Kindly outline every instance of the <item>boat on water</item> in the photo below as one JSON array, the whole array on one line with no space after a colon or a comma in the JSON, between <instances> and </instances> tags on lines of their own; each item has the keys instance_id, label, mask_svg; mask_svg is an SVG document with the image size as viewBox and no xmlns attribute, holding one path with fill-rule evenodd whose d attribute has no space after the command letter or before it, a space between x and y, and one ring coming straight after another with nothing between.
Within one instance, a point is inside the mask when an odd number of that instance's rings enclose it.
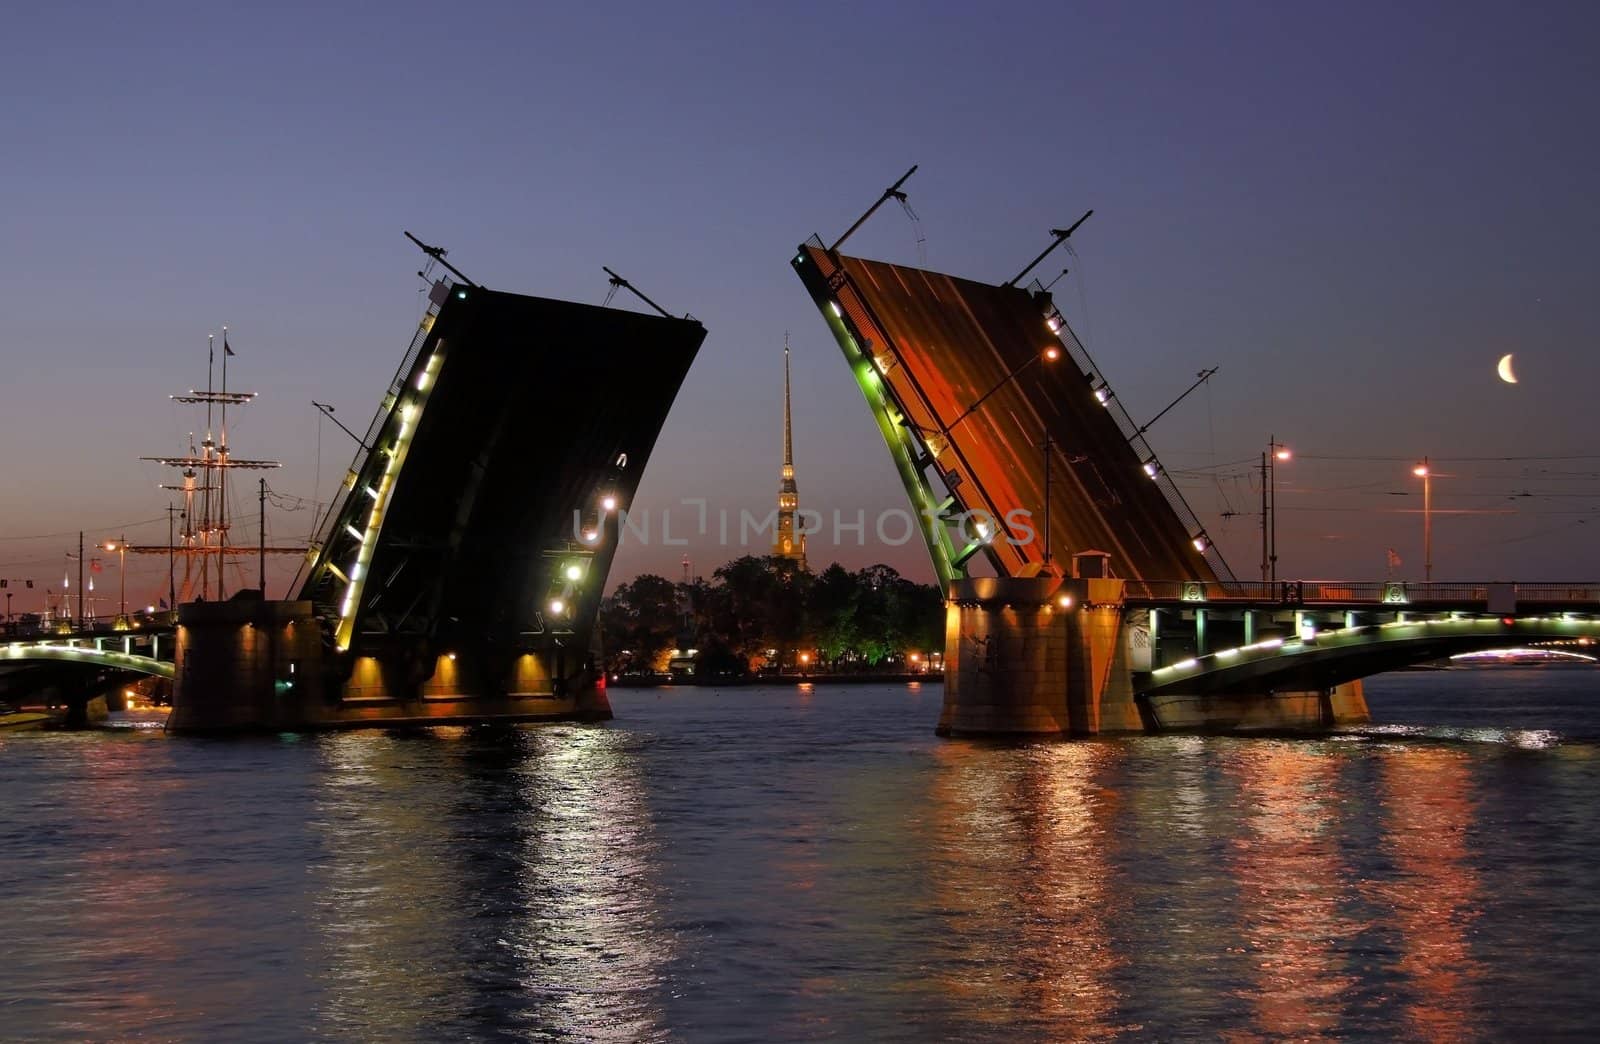
<instances>
[{"instance_id":1,"label":"boat on water","mask_svg":"<svg viewBox=\"0 0 1600 1044\"><path fill-rule=\"evenodd\" d=\"M0 703L0 732L22 731L37 729L56 724L60 719L60 715L51 712L22 710L9 704Z\"/></svg>"}]
</instances>

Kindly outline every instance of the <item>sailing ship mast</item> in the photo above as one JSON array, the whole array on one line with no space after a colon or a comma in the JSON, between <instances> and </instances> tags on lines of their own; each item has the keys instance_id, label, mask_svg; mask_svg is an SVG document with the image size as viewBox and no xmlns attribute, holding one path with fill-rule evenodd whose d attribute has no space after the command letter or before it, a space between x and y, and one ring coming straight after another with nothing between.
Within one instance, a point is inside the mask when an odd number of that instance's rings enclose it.
<instances>
[{"instance_id":1,"label":"sailing ship mast","mask_svg":"<svg viewBox=\"0 0 1600 1044\"><path fill-rule=\"evenodd\" d=\"M188 601L213 595L218 601L226 597L223 565L229 555L264 553L302 553L302 548L235 547L229 543L230 522L226 496L228 471L238 469L261 471L281 467L279 461L236 458L231 453L227 438L227 407L248 405L257 393L229 391L227 387L227 358L233 354L223 327L222 390L214 390L215 352L214 335L208 335L208 369L206 390L169 396L175 403L206 407L205 438L196 449L192 432L187 455L139 458L179 470L182 482L161 487L184 495L183 523L178 546L131 546L129 552L181 556L185 564L179 601ZM220 428L213 429L213 419L220 419Z\"/></svg>"}]
</instances>

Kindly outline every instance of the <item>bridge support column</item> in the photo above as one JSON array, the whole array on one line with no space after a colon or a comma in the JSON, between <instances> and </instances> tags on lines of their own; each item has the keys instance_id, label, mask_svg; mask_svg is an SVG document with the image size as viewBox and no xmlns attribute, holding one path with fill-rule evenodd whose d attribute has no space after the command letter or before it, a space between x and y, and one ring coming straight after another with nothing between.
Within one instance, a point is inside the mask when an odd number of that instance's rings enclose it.
<instances>
[{"instance_id":1,"label":"bridge support column","mask_svg":"<svg viewBox=\"0 0 1600 1044\"><path fill-rule=\"evenodd\" d=\"M937 733L947 736L1052 735L1094 735L1103 732L1140 730L1142 724L1133 698L1128 631L1121 599L1122 581L1043 577L1023 579L974 578L951 585L947 610L945 700Z\"/></svg>"},{"instance_id":2,"label":"bridge support column","mask_svg":"<svg viewBox=\"0 0 1600 1044\"><path fill-rule=\"evenodd\" d=\"M294 729L305 720L320 700L323 638L309 601L263 601L256 592L244 592L228 601L185 604L179 609L172 713L167 726L172 730L189 732Z\"/></svg>"},{"instance_id":3,"label":"bridge support column","mask_svg":"<svg viewBox=\"0 0 1600 1044\"><path fill-rule=\"evenodd\" d=\"M1253 644L1256 640L1256 611L1246 609L1243 613L1243 644Z\"/></svg>"}]
</instances>

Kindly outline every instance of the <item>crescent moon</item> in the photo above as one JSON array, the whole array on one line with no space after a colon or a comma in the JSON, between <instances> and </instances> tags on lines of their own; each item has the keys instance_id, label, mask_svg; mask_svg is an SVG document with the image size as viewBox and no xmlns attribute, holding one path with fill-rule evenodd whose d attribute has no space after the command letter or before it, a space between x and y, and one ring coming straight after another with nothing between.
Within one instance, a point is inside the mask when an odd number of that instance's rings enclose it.
<instances>
[{"instance_id":1,"label":"crescent moon","mask_svg":"<svg viewBox=\"0 0 1600 1044\"><path fill-rule=\"evenodd\" d=\"M1519 383L1513 368L1514 353L1508 353L1501 358L1496 366L1499 378L1506 383L1512 384Z\"/></svg>"}]
</instances>

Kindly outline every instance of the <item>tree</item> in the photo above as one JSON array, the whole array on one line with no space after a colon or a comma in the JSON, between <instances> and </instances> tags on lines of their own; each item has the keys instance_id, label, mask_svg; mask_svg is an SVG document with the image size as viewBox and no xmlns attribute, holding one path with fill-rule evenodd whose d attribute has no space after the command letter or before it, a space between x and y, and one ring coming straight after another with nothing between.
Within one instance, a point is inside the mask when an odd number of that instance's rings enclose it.
<instances>
[{"instance_id":1,"label":"tree","mask_svg":"<svg viewBox=\"0 0 1600 1044\"><path fill-rule=\"evenodd\" d=\"M857 590L857 617L859 632L856 649L869 666L877 666L900 649L899 636L894 632L895 614L893 608L897 586L902 581L897 571L886 565L879 564L862 569L856 574Z\"/></svg>"},{"instance_id":2,"label":"tree","mask_svg":"<svg viewBox=\"0 0 1600 1044\"><path fill-rule=\"evenodd\" d=\"M660 576L644 574L621 586L601 604L600 620L606 639L608 669L615 671L655 671L661 669L660 659L675 643L678 629L677 596L675 585Z\"/></svg>"},{"instance_id":3,"label":"tree","mask_svg":"<svg viewBox=\"0 0 1600 1044\"><path fill-rule=\"evenodd\" d=\"M886 565L874 565L853 573L834 563L816 576L799 570L791 559L744 555L715 570L711 581L677 585L648 574L618 588L602 605L601 618L613 670L661 669L653 662L675 643L699 648L703 667L719 676L747 672L752 660L776 649L775 664L792 664L794 650L814 643L827 667L836 670L847 660L875 667L896 660L910 650L933 651L942 647L945 613L942 594L936 587L914 583Z\"/></svg>"},{"instance_id":4,"label":"tree","mask_svg":"<svg viewBox=\"0 0 1600 1044\"><path fill-rule=\"evenodd\" d=\"M846 653L853 649L858 640L856 616L857 579L837 563L833 563L817 577L811 588L809 606L809 618L813 640L825 662L832 669Z\"/></svg>"}]
</instances>

